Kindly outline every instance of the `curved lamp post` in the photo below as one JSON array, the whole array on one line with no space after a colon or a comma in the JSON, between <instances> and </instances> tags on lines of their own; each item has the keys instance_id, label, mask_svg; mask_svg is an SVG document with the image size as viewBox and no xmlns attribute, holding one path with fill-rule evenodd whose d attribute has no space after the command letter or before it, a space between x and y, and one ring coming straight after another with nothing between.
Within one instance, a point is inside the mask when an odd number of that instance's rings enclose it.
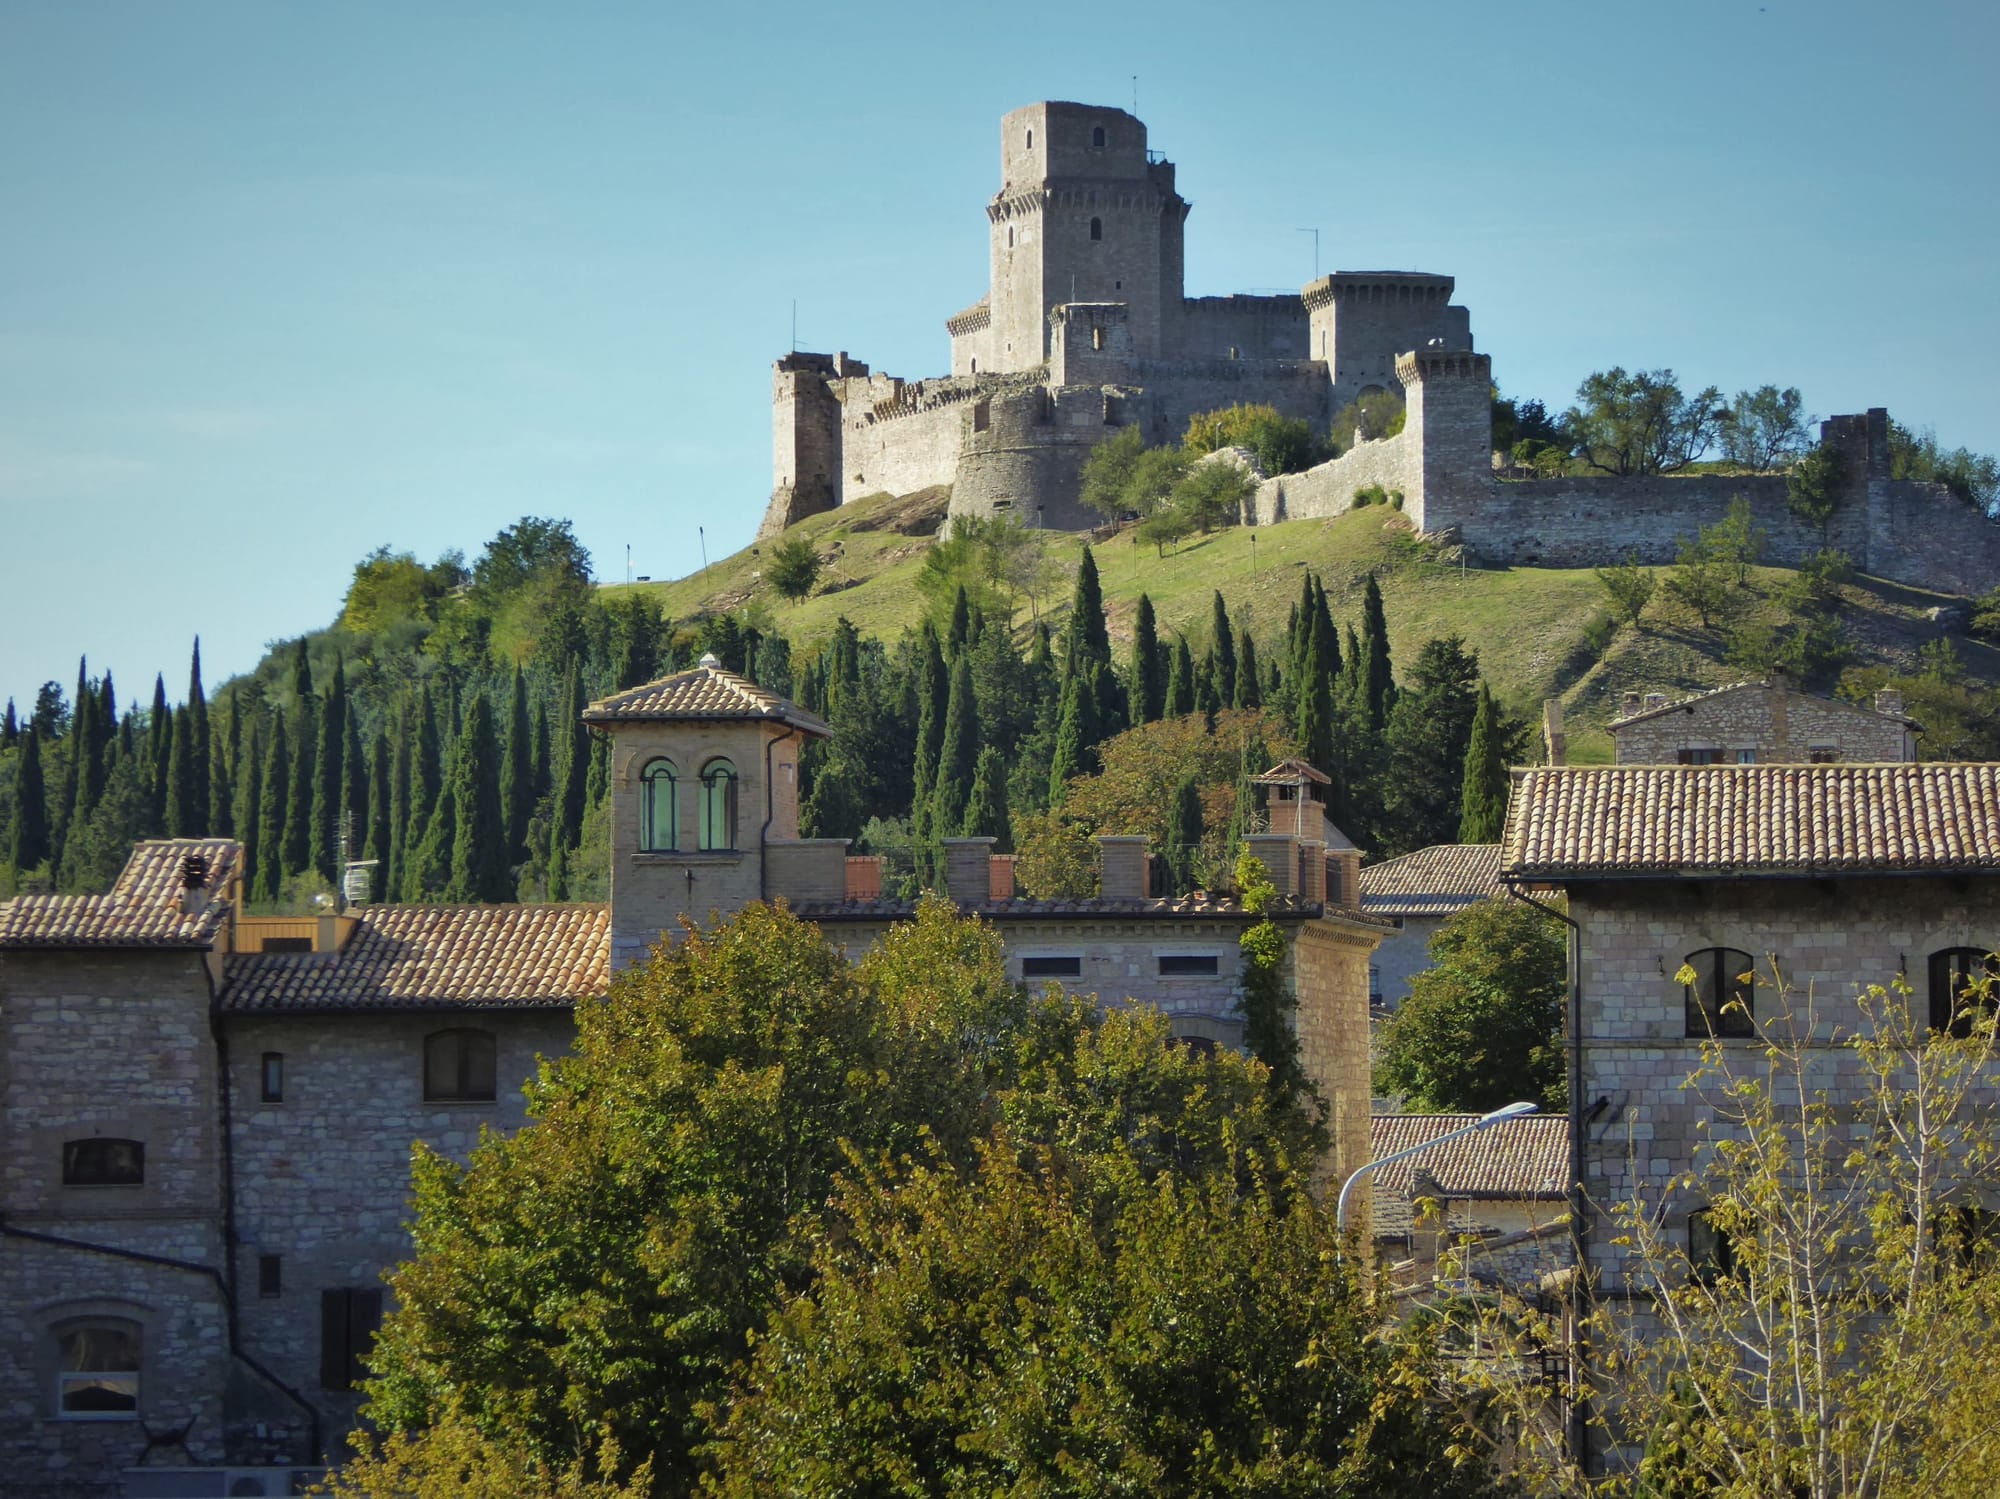
<instances>
[{"instance_id":1,"label":"curved lamp post","mask_svg":"<svg viewBox=\"0 0 2000 1499\"><path fill-rule=\"evenodd\" d=\"M1363 1165L1347 1177L1338 1196L1336 1222L1337 1231L1344 1237L1350 1196L1358 1181L1384 1166L1418 1155L1444 1143L1479 1131L1499 1123L1538 1112L1538 1104L1531 1102L1515 1102L1488 1113L1469 1124L1428 1141Z\"/></svg>"}]
</instances>

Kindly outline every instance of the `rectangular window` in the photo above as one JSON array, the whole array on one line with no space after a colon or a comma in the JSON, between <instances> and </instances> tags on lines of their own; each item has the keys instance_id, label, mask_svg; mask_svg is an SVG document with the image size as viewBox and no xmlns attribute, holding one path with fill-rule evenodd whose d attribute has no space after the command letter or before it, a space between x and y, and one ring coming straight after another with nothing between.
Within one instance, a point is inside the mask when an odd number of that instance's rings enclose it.
<instances>
[{"instance_id":1,"label":"rectangular window","mask_svg":"<svg viewBox=\"0 0 2000 1499\"><path fill-rule=\"evenodd\" d=\"M382 1292L378 1289L343 1288L322 1291L321 1385L328 1390L354 1389L368 1375L363 1362L370 1350L382 1316Z\"/></svg>"},{"instance_id":2,"label":"rectangular window","mask_svg":"<svg viewBox=\"0 0 2000 1499\"><path fill-rule=\"evenodd\" d=\"M1368 971L1369 981L1369 1000L1371 1005L1379 1007L1383 1002L1381 984L1381 971L1378 965L1371 964Z\"/></svg>"},{"instance_id":3,"label":"rectangular window","mask_svg":"<svg viewBox=\"0 0 2000 1499\"><path fill-rule=\"evenodd\" d=\"M260 1255L258 1259L258 1277L259 1295L266 1297L276 1297L282 1294L282 1261L279 1255Z\"/></svg>"},{"instance_id":4,"label":"rectangular window","mask_svg":"<svg viewBox=\"0 0 2000 1499\"><path fill-rule=\"evenodd\" d=\"M1200 955L1171 954L1158 957L1158 974L1162 977L1189 976L1216 976L1219 971L1219 958L1214 954Z\"/></svg>"},{"instance_id":5,"label":"rectangular window","mask_svg":"<svg viewBox=\"0 0 2000 1499\"><path fill-rule=\"evenodd\" d=\"M1023 979L1042 978L1079 977L1081 972L1081 958L1077 956L1030 956L1022 959L1022 975Z\"/></svg>"},{"instance_id":6,"label":"rectangular window","mask_svg":"<svg viewBox=\"0 0 2000 1499\"><path fill-rule=\"evenodd\" d=\"M313 938L302 936L270 936L262 939L260 951L265 954L292 953L310 953L313 949Z\"/></svg>"},{"instance_id":7,"label":"rectangular window","mask_svg":"<svg viewBox=\"0 0 2000 1499\"><path fill-rule=\"evenodd\" d=\"M1809 749L1809 763L1822 764L1839 762L1839 753L1836 747L1829 746L1814 746Z\"/></svg>"},{"instance_id":8,"label":"rectangular window","mask_svg":"<svg viewBox=\"0 0 2000 1499\"><path fill-rule=\"evenodd\" d=\"M281 1053L267 1052L262 1054L261 1067L261 1101L265 1103L282 1103L284 1094L284 1059Z\"/></svg>"},{"instance_id":9,"label":"rectangular window","mask_svg":"<svg viewBox=\"0 0 2000 1499\"><path fill-rule=\"evenodd\" d=\"M1735 762L1739 764L1756 764L1756 750L1752 749L1740 749L1735 752Z\"/></svg>"},{"instance_id":10,"label":"rectangular window","mask_svg":"<svg viewBox=\"0 0 2000 1499\"><path fill-rule=\"evenodd\" d=\"M1685 748L1677 751L1677 763L1685 765L1707 766L1717 764L1718 752L1712 748Z\"/></svg>"},{"instance_id":11,"label":"rectangular window","mask_svg":"<svg viewBox=\"0 0 2000 1499\"><path fill-rule=\"evenodd\" d=\"M1689 1214L1688 1227L1689 1240L1688 1255L1691 1278L1709 1284L1733 1270L1733 1256L1728 1237L1715 1222L1709 1210L1699 1210Z\"/></svg>"},{"instance_id":12,"label":"rectangular window","mask_svg":"<svg viewBox=\"0 0 2000 1499\"><path fill-rule=\"evenodd\" d=\"M64 1142L62 1150L62 1178L65 1185L90 1186L142 1186L144 1179L144 1142L127 1139L89 1138Z\"/></svg>"}]
</instances>

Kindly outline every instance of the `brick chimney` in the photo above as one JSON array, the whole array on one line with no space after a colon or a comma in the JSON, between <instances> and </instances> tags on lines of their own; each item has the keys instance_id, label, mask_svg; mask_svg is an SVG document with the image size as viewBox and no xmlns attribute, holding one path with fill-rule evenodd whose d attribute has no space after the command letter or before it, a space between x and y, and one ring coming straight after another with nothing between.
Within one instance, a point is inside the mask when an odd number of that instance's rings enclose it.
<instances>
[{"instance_id":1,"label":"brick chimney","mask_svg":"<svg viewBox=\"0 0 2000 1499\"><path fill-rule=\"evenodd\" d=\"M1621 696L1619 717L1624 718L1635 715L1641 711L1641 694L1636 691L1626 691Z\"/></svg>"},{"instance_id":2,"label":"brick chimney","mask_svg":"<svg viewBox=\"0 0 2000 1499\"><path fill-rule=\"evenodd\" d=\"M991 880L989 858L996 839L991 837L944 838L946 891L953 903L961 907L984 905L991 899Z\"/></svg>"},{"instance_id":3,"label":"brick chimney","mask_svg":"<svg viewBox=\"0 0 2000 1499\"><path fill-rule=\"evenodd\" d=\"M1144 900L1149 895L1147 872L1147 838L1143 835L1099 835L1101 875L1100 892L1103 900Z\"/></svg>"},{"instance_id":4,"label":"brick chimney","mask_svg":"<svg viewBox=\"0 0 2000 1499\"><path fill-rule=\"evenodd\" d=\"M1564 729L1562 706L1559 699L1547 698L1543 706L1543 734L1546 763L1551 766L1561 766L1566 764L1566 735Z\"/></svg>"},{"instance_id":5,"label":"brick chimney","mask_svg":"<svg viewBox=\"0 0 2000 1499\"><path fill-rule=\"evenodd\" d=\"M1900 716L1905 713L1905 700L1902 692L1896 688L1884 687L1875 692L1873 702L1875 710L1879 713Z\"/></svg>"}]
</instances>

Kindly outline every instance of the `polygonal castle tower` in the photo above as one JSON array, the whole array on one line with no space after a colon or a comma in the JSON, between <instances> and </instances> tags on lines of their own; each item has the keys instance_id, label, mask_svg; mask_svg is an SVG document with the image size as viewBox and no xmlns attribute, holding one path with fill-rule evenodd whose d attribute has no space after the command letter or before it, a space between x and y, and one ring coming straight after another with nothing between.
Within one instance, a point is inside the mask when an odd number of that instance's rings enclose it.
<instances>
[{"instance_id":1,"label":"polygonal castle tower","mask_svg":"<svg viewBox=\"0 0 2000 1499\"><path fill-rule=\"evenodd\" d=\"M1451 304L1452 278L1412 272L1338 273L1320 277L1296 295L1185 296L1183 227L1191 205L1177 192L1174 164L1148 148L1145 124L1121 109L1045 101L1009 113L1001 124L1001 187L987 205L990 277L988 294L949 319L951 375L912 381L879 374L844 354L794 352L777 361L774 374L774 487L761 535L865 496L950 485L953 515L1013 515L1028 524L1072 529L1089 523L1076 498L1088 450L1123 426L1139 425L1150 444L1177 440L1194 414L1238 403L1266 404L1323 430L1340 408L1369 389L1400 390L1397 358L1413 351L1471 352L1467 309Z\"/></svg>"}]
</instances>

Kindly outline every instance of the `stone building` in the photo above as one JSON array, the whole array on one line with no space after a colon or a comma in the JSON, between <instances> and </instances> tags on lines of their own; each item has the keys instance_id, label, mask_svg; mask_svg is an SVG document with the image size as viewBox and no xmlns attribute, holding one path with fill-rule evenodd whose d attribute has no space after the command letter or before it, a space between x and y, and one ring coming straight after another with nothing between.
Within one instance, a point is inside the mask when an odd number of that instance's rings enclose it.
<instances>
[{"instance_id":1,"label":"stone building","mask_svg":"<svg viewBox=\"0 0 2000 1499\"><path fill-rule=\"evenodd\" d=\"M1406 1160L1384 1166L1374 1175L1373 1242L1377 1254L1388 1260L1391 1281L1422 1285L1438 1273L1466 1278L1478 1285L1533 1286L1540 1276L1567 1264L1566 1219L1570 1154L1568 1120L1561 1115L1533 1115L1510 1120L1442 1143ZM1376 1160L1435 1141L1476 1121L1476 1114L1377 1114L1371 1121L1372 1155Z\"/></svg>"},{"instance_id":2,"label":"stone building","mask_svg":"<svg viewBox=\"0 0 2000 1499\"><path fill-rule=\"evenodd\" d=\"M1829 546L1844 551L1860 571L1925 589L1982 594L2000 574L2000 527L1938 484L1893 479L1886 409L1830 418L1820 440L1842 458L1836 502L1824 528L1792 511L1785 474L1511 479L1493 466L1491 358L1474 351L1467 308L1454 304L1452 277L1411 271L1332 272L1287 295L1187 297L1183 231L1191 206L1177 191L1175 164L1149 148L1145 124L1121 109L1043 101L1002 118L1000 187L988 203L989 290L948 320L950 374L912 380L881 374L847 355L794 351L776 361L773 376L773 487L759 536L866 496L949 486L952 516L1010 516L1028 525L1077 530L1096 521L1077 501L1087 453L1122 427L1138 426L1150 446L1180 440L1191 415L1240 403L1265 403L1324 432L1337 412L1368 390L1398 393L1407 401L1404 429L1301 473L1263 477L1243 518L1260 524L1345 513L1362 490L1392 494L1419 531L1455 539L1484 565L1603 566L1631 556L1648 565L1674 562L1680 543L1745 499L1767 541L1766 562L1792 567Z\"/></svg>"},{"instance_id":3,"label":"stone building","mask_svg":"<svg viewBox=\"0 0 2000 1499\"><path fill-rule=\"evenodd\" d=\"M814 716L711 663L590 705L586 721L612 741L611 899L608 904L362 907L311 919L245 914L239 846L224 839L143 842L109 894L85 897L22 896L0 907L0 1345L17 1351L0 1369L0 1491L29 1495L291 1493L298 1474L339 1451L355 1415L360 1361L384 1310L383 1272L405 1256L409 1153L415 1140L461 1158L483 1129L523 1123L522 1082L573 1035L572 1010L687 919L707 921L758 899L784 899L856 956L913 908L881 897L880 861L848 856L844 842L797 837L798 747L829 730ZM1154 898L1144 838L1106 838L1098 898L1056 902L1015 898L1011 864L978 838L948 841L948 896L999 929L1014 976L1161 1008L1190 1046L1242 1044L1238 938L1254 917L1227 897ZM1330 1106L1336 1172L1368 1159L1367 967L1387 924L1353 906L1358 860L1306 780L1279 775L1293 803L1280 830L1253 839L1282 893L1270 914L1285 931L1302 1054Z\"/></svg>"},{"instance_id":4,"label":"stone building","mask_svg":"<svg viewBox=\"0 0 2000 1499\"><path fill-rule=\"evenodd\" d=\"M1876 691L1872 707L1800 692L1780 670L1759 681L1742 682L1673 702L1664 694L1624 693L1619 716L1608 725L1618 763L1708 765L1766 763L1898 763L1915 761L1919 726L1904 714L1901 692L1887 688Z\"/></svg>"},{"instance_id":5,"label":"stone building","mask_svg":"<svg viewBox=\"0 0 2000 1499\"><path fill-rule=\"evenodd\" d=\"M1371 1008L1394 1010L1409 993L1410 979L1431 966L1428 945L1445 920L1479 901L1500 896L1499 844L1440 844L1360 870L1361 906L1368 914L1396 921L1397 929L1378 946L1370 977Z\"/></svg>"},{"instance_id":6,"label":"stone building","mask_svg":"<svg viewBox=\"0 0 2000 1499\"><path fill-rule=\"evenodd\" d=\"M1752 1022L1779 1028L1811 998L1825 1054L1814 1081L1836 1100L1863 1089L1852 1054L1824 1039L1833 1025L1853 1031L1859 989L1906 978L1920 1020L1947 1026L1967 975L1982 973L2000 941L2000 764L1927 764L1560 767L1516 770L1503 847L1501 877L1511 885L1550 885L1565 893L1571 930L1570 1095L1579 1246L1601 1287L1630 1288L1630 1267L1603 1218L1609 1207L1692 1168L1708 1108L1698 1093L1683 1087L1712 1032L1726 1050L1756 1046ZM1700 1229L1702 1201L1669 1200L1662 1226L1685 1247ZM1676 982L1684 964L1701 976L1693 988ZM1775 991L1774 964L1790 993Z\"/></svg>"}]
</instances>

